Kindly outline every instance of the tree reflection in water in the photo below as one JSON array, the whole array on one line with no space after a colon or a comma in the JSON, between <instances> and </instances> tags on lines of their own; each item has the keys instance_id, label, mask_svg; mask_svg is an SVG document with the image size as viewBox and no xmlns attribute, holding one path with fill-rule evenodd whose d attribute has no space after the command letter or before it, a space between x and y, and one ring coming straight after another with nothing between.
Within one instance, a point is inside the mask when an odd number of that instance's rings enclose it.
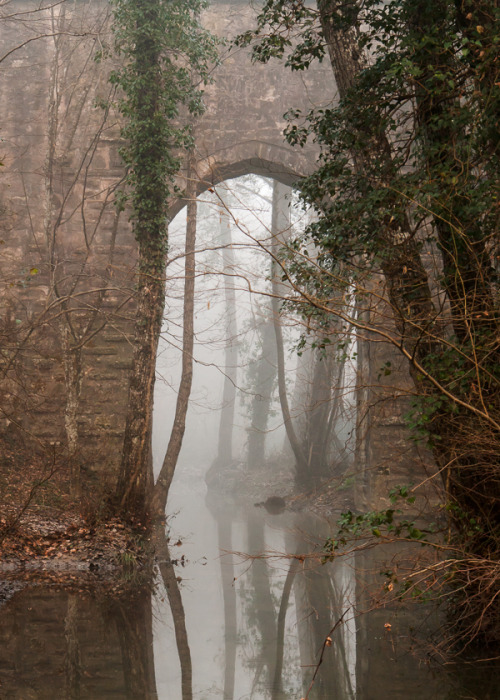
<instances>
[{"instance_id":1,"label":"tree reflection in water","mask_svg":"<svg viewBox=\"0 0 500 700\"><path fill-rule=\"evenodd\" d=\"M157 698L154 667L151 606L151 592L147 589L142 591L140 597L136 598L126 605L121 601L113 601L112 605L121 653L122 665L125 684L126 698L132 700L139 698Z\"/></svg>"},{"instance_id":2,"label":"tree reflection in water","mask_svg":"<svg viewBox=\"0 0 500 700\"><path fill-rule=\"evenodd\" d=\"M276 657L274 673L272 684L272 700L281 700L286 697L283 691L283 683L282 679L285 635L285 627L286 615L289 603L290 594L296 573L299 569L299 560L296 558L291 558L282 593L278 615L277 622L276 651Z\"/></svg>"},{"instance_id":3,"label":"tree reflection in water","mask_svg":"<svg viewBox=\"0 0 500 700\"><path fill-rule=\"evenodd\" d=\"M170 554L164 526L157 526L155 533L155 548L156 560L168 598L173 621L177 648L181 670L181 684L182 700L192 700L193 695L192 686L192 669L191 654L188 641L184 609L175 571Z\"/></svg>"},{"instance_id":4,"label":"tree reflection in water","mask_svg":"<svg viewBox=\"0 0 500 700\"><path fill-rule=\"evenodd\" d=\"M354 619L350 606L365 609L371 605L363 586L363 571L379 571L384 558L367 551L322 566L319 558L301 557L322 541L321 533L314 532L314 523L301 514L287 513L273 517L255 508L223 507L216 500L209 510L197 501L197 519L188 522L199 528L178 550L190 559L183 572L182 597L165 533L162 529L156 535L157 566L161 577L155 594L155 653L153 657L153 608L150 588L134 589L117 596L108 594L96 578L94 589L75 576L69 591L40 585L18 591L0 611L0 698L91 700L117 699L202 700L294 700L306 696L327 635L343 614L343 622L335 629L309 696L310 700L371 700L390 696L393 700L438 700L465 696L480 700L498 697L494 669L484 667L479 677L463 666L453 672L454 679L442 672L435 675L410 652L409 626L417 624L427 615L424 608L380 608ZM242 564L232 551L248 552L250 556ZM280 560L275 551L297 553ZM390 619L392 632L386 632L384 625ZM172 619L172 633L168 624L156 624Z\"/></svg>"},{"instance_id":5,"label":"tree reflection in water","mask_svg":"<svg viewBox=\"0 0 500 700\"><path fill-rule=\"evenodd\" d=\"M218 529L219 550L227 554L220 558L221 566L221 575L223 591L224 611L224 681L223 696L224 700L233 700L235 689L237 633L236 593L234 585L235 573L232 551L232 543L231 520L223 515L217 519Z\"/></svg>"}]
</instances>

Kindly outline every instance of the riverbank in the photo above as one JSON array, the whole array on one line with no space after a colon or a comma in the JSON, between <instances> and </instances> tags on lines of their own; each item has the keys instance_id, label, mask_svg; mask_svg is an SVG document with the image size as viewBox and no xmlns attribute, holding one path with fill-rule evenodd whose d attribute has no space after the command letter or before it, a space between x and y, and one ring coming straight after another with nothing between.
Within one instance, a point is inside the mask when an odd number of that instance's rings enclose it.
<instances>
[{"instance_id":1,"label":"riverbank","mask_svg":"<svg viewBox=\"0 0 500 700\"><path fill-rule=\"evenodd\" d=\"M152 547L148 534L143 526L134 526L116 517L111 517L102 494L87 495L79 499L70 497L66 470L59 469L53 473L44 465L28 462L22 473L4 470L2 482L2 509L0 513L0 575L8 574L11 578L35 575L62 578L89 573L94 577L114 579L129 575L130 571L151 568L144 565L151 561ZM313 512L325 518L333 518L342 510L350 507L350 490L339 488L336 480L309 491L296 488L291 470L265 464L259 471L250 471L242 464L234 464L219 473L217 481L207 485L207 489L235 502L250 505L264 501L271 496L279 496L285 500L287 510Z\"/></svg>"},{"instance_id":2,"label":"riverbank","mask_svg":"<svg viewBox=\"0 0 500 700\"><path fill-rule=\"evenodd\" d=\"M80 514L55 514L43 516L35 512L26 512L15 525L10 527L8 522L1 522L5 531L0 531L0 571L48 571L64 573L70 571L86 571L112 574L124 569L137 568L147 559L148 541L144 534L115 518L89 527Z\"/></svg>"},{"instance_id":3,"label":"riverbank","mask_svg":"<svg viewBox=\"0 0 500 700\"><path fill-rule=\"evenodd\" d=\"M13 468L14 455L5 451L0 462L0 573L20 574L52 572L61 576L68 574L91 572L96 575L113 577L130 568L140 568L150 554L144 528L134 527L116 517L111 517L103 492L87 493L77 498L70 496L69 471L66 465L27 456L22 470Z\"/></svg>"},{"instance_id":4,"label":"riverbank","mask_svg":"<svg viewBox=\"0 0 500 700\"><path fill-rule=\"evenodd\" d=\"M270 497L279 497L285 500L287 510L296 512L309 511L327 519L336 519L341 511L353 509L353 480L334 477L315 486L305 487L296 486L294 472L280 462L274 463L267 463L258 469L250 470L245 463L235 463L225 468L219 469L215 476L210 469L207 476L212 472L211 478L206 480L209 489L234 500L253 504L266 501Z\"/></svg>"}]
</instances>

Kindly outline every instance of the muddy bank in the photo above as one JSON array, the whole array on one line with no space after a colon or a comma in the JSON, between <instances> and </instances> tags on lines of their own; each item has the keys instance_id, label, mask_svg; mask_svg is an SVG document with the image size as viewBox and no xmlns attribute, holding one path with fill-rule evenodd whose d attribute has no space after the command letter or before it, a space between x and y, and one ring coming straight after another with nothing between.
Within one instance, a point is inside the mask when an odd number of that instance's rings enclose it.
<instances>
[{"instance_id":1,"label":"muddy bank","mask_svg":"<svg viewBox=\"0 0 500 700\"><path fill-rule=\"evenodd\" d=\"M41 516L36 513L25 513L18 523L10 527L8 521L3 522L3 533L0 529L0 573L29 572L57 572L63 575L70 572L91 572L106 576L141 568L150 560L151 550L146 532L138 528L133 528L116 518L93 526L88 525L82 517L77 514L58 516Z\"/></svg>"}]
</instances>

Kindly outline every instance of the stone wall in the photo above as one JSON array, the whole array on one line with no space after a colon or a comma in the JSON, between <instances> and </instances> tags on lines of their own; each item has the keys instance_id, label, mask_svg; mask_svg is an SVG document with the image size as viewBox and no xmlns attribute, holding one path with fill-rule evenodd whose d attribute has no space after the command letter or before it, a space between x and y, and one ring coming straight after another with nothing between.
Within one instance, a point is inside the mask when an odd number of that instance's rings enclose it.
<instances>
[{"instance_id":1,"label":"stone wall","mask_svg":"<svg viewBox=\"0 0 500 700\"><path fill-rule=\"evenodd\" d=\"M418 499L416 509L425 511L429 501L435 502L437 483L432 477L435 473L435 466L431 455L424 446L412 441L408 427L408 417L412 409L414 387L409 376L408 362L399 352L394 343L374 331L361 331L358 338L357 415L357 436L354 472L356 476L356 504L361 511L390 507L389 491L398 486L416 486ZM397 339L388 306L380 302L377 309L369 309L361 316L366 324L376 329L381 328L387 334ZM385 307L383 326L380 316L380 306Z\"/></svg>"},{"instance_id":2,"label":"stone wall","mask_svg":"<svg viewBox=\"0 0 500 700\"><path fill-rule=\"evenodd\" d=\"M135 245L126 216L117 214L112 198L124 173L118 153L119 131L114 114L96 105L111 96L105 68L93 60L97 43L109 39L109 13L106 5L71 5L64 3L50 10L23 15L33 5L21 2L12 4L19 13L2 33L2 54L26 42L1 64L2 95L1 114L4 166L1 194L3 209L1 276L6 314L3 368L10 367L3 405L2 426L34 449L56 442L58 451L66 448L68 407L67 386L72 381L82 384L75 416L87 463L99 467L108 459L107 450L119 449L130 360L128 336L131 326Z\"/></svg>"},{"instance_id":3,"label":"stone wall","mask_svg":"<svg viewBox=\"0 0 500 700\"><path fill-rule=\"evenodd\" d=\"M95 62L96 49L110 43L108 5L100 2L67 4L26 15L32 3L15 0L8 6L20 13L2 24L0 56L10 53L0 65L2 149L0 275L3 297L0 323L2 386L0 428L4 436L19 439L30 449L58 451L64 456L76 427L79 457L87 469L114 474L120 458L132 347L136 246L126 212L118 214L113 202L124 174L119 155L119 119L106 102L113 97L107 77L113 61ZM264 66L251 64L248 50L230 50L227 44L205 95L206 112L196 126L196 171L200 192L223 180L251 172L292 184L313 168L316 155L313 147L291 148L283 141L284 113L292 106L306 111L335 99L334 81L327 63L293 75L277 61ZM370 420L370 435L365 452L369 463L380 463L380 470L393 469L384 457L388 446L404 440L399 412L392 399L381 402ZM252 25L253 11L246 2L215 2L202 18L206 26L226 40ZM388 350L378 345L365 349L369 356L360 364L361 386L372 385ZM382 491L377 479L364 481L374 496ZM397 380L409 385L405 367L398 370ZM172 215L182 207L182 201L174 201L171 208ZM397 471L407 468L404 456Z\"/></svg>"}]
</instances>

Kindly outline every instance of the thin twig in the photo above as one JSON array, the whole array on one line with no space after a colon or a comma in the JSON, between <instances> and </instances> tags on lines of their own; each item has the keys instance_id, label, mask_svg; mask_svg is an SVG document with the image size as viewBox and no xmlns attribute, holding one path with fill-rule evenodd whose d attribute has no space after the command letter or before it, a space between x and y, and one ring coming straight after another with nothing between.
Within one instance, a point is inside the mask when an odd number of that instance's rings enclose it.
<instances>
[{"instance_id":1,"label":"thin twig","mask_svg":"<svg viewBox=\"0 0 500 700\"><path fill-rule=\"evenodd\" d=\"M325 651L327 647L331 646L332 642L331 637L337 628L342 624L347 613L350 611L351 607L348 607L343 613L333 626L328 634L325 638L322 647L319 660L317 664L312 678L308 689L305 696L302 700L308 700L310 692L313 686L321 664L322 664Z\"/></svg>"}]
</instances>

